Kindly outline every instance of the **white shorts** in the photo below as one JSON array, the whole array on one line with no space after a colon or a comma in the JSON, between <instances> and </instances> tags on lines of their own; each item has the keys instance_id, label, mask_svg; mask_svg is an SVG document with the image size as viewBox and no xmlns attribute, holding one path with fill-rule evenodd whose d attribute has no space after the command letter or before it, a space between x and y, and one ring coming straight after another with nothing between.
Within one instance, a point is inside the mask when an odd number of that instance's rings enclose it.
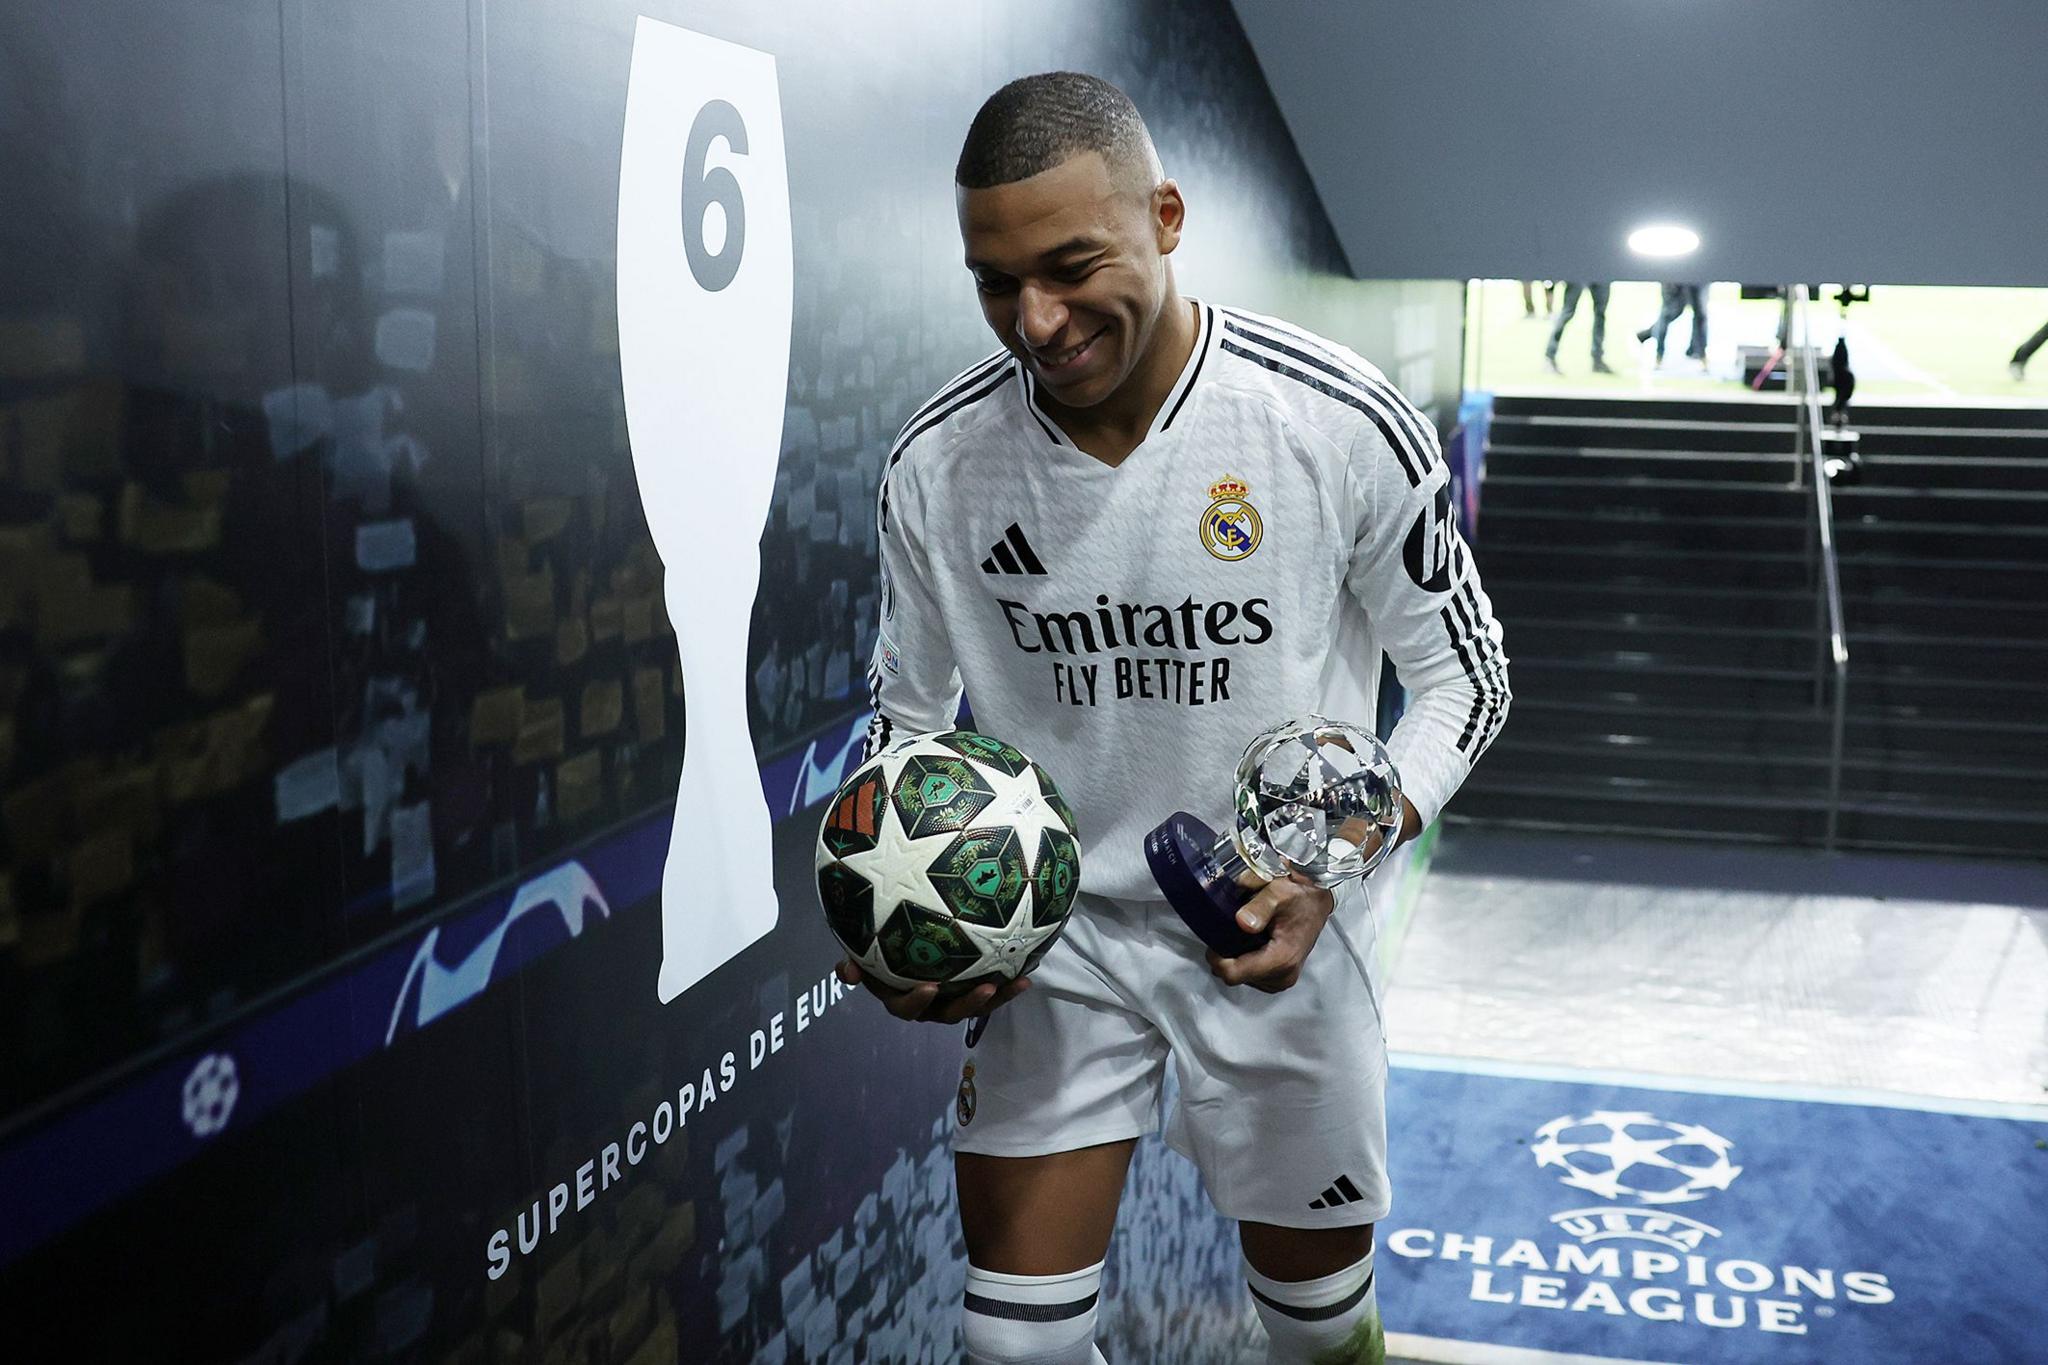
<instances>
[{"instance_id":1,"label":"white shorts","mask_svg":"<svg viewBox=\"0 0 2048 1365\"><path fill-rule=\"evenodd\" d=\"M1218 1211L1231 1219L1305 1228L1376 1223L1390 1208L1384 1105L1386 1051L1371 967L1374 930L1364 888L1347 885L1295 985L1277 994L1227 987L1209 973L1203 946L1167 903L1080 896L1061 940L1035 970L1029 991L996 1011L965 1059L954 1123L955 1151L1005 1156L1037 1156L1140 1136L1158 1130L1167 1058L1173 1057L1180 1096L1166 1127L1167 1142L1195 1163Z\"/></svg>"}]
</instances>

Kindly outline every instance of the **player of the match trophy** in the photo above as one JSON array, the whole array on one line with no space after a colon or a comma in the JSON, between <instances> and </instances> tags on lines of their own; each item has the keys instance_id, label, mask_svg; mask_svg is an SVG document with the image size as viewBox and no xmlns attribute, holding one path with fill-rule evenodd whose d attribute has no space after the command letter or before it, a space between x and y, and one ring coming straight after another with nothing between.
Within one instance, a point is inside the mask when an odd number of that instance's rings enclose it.
<instances>
[{"instance_id":1,"label":"player of the match trophy","mask_svg":"<svg viewBox=\"0 0 2048 1365\"><path fill-rule=\"evenodd\" d=\"M1165 897L1194 932L1221 957L1237 957L1265 943L1268 933L1247 934L1236 922L1237 911L1267 882L1298 873L1326 889L1372 872L1395 846L1404 813L1398 772L1387 750L1373 734L1358 727L1312 715L1270 728L1250 741L1236 771L1232 826L1223 836L1189 812L1176 812L1146 837L1146 859Z\"/></svg>"}]
</instances>

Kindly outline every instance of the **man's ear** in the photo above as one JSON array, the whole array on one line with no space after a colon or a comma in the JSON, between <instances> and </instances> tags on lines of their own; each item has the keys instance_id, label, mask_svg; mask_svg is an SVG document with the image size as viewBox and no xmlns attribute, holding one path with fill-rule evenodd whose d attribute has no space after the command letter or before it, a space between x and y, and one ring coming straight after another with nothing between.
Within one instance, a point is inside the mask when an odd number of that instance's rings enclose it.
<instances>
[{"instance_id":1,"label":"man's ear","mask_svg":"<svg viewBox=\"0 0 2048 1365\"><path fill-rule=\"evenodd\" d=\"M1185 205L1176 181L1167 178L1154 188L1151 197L1151 213L1156 243L1161 255L1171 254L1176 248L1181 237L1185 219Z\"/></svg>"}]
</instances>

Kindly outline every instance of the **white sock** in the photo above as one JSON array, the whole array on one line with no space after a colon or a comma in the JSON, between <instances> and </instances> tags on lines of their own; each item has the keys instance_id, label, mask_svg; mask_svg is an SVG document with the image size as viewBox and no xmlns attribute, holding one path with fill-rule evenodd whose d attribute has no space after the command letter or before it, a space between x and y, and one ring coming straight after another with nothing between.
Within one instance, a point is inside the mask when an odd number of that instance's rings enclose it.
<instances>
[{"instance_id":1,"label":"white sock","mask_svg":"<svg viewBox=\"0 0 2048 1365\"><path fill-rule=\"evenodd\" d=\"M1103 1358L1093 1344L1103 1262L1081 1270L1053 1276L1021 1276L988 1271L968 1265L963 1308L963 1331L969 1365L1103 1365Z\"/></svg>"},{"instance_id":2,"label":"white sock","mask_svg":"<svg viewBox=\"0 0 2048 1365\"><path fill-rule=\"evenodd\" d=\"M1265 1277L1247 1262L1243 1267L1255 1307L1269 1335L1269 1365L1384 1365L1385 1343L1377 1307L1372 1251L1363 1259L1328 1276L1306 1282L1282 1282Z\"/></svg>"}]
</instances>

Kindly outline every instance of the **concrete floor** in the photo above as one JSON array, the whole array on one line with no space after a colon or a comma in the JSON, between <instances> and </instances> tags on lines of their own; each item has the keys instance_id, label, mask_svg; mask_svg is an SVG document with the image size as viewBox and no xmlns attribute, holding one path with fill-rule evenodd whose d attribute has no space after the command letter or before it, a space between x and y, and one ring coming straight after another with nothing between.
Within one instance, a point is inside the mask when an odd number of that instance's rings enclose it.
<instances>
[{"instance_id":1,"label":"concrete floor","mask_svg":"<svg viewBox=\"0 0 2048 1365\"><path fill-rule=\"evenodd\" d=\"M1873 1090L2019 1104L2048 1104L2048 866L1537 835L1455 824L1446 829L1393 977L1387 1010L1390 1046L1408 1052L1792 1086Z\"/></svg>"}]
</instances>

